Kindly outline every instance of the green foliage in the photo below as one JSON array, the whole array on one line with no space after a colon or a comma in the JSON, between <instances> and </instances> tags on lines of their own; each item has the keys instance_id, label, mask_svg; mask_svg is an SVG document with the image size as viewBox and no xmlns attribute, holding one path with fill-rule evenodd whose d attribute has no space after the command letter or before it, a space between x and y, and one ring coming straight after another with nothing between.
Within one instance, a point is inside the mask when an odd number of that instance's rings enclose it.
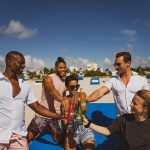
<instances>
[{"instance_id":1,"label":"green foliage","mask_svg":"<svg viewBox=\"0 0 150 150\"><path fill-rule=\"evenodd\" d=\"M150 72L150 67L143 67L139 66L136 68L132 68L130 69L136 72L140 75L141 75L145 76L146 74L146 72L144 71L146 71Z\"/></svg>"},{"instance_id":2,"label":"green foliage","mask_svg":"<svg viewBox=\"0 0 150 150\"><path fill-rule=\"evenodd\" d=\"M94 77L103 76L107 76L107 73L101 72L100 70L94 71L93 70L89 71L86 70L85 73L85 77Z\"/></svg>"},{"instance_id":3,"label":"green foliage","mask_svg":"<svg viewBox=\"0 0 150 150\"><path fill-rule=\"evenodd\" d=\"M112 76L112 72L108 69L104 69L106 70L103 72L100 71L100 69L99 67L96 71L92 70L90 71L86 70L82 70L82 68L78 69L80 70L78 72L75 68L72 73L69 69L69 67L67 71L70 74L74 74L72 75L78 76L80 74L81 70L85 78L86 77L108 77ZM39 73L38 75L36 71L31 71L27 70L27 72L29 79L43 79L43 77L45 77L47 75L55 72L54 68L49 68L45 67L44 69L40 71L40 75ZM142 67L140 66L136 68L131 68L131 70L136 72L140 75L144 75L142 76L148 75L145 73L147 72L145 71L150 72L150 67Z\"/></svg>"}]
</instances>

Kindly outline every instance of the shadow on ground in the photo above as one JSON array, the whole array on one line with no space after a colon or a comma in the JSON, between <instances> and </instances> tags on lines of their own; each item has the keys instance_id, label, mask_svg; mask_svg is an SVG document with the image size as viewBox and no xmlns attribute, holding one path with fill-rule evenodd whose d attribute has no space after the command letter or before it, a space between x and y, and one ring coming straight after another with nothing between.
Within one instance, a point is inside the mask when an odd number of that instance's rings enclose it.
<instances>
[{"instance_id":1,"label":"shadow on ground","mask_svg":"<svg viewBox=\"0 0 150 150\"><path fill-rule=\"evenodd\" d=\"M96 138L97 142L96 143L96 149L99 150L119 150L119 135L117 134L112 134L114 135L106 136L105 137L105 138L102 143L97 140L100 138ZM106 116L100 111L95 111L93 112L92 112L91 116L93 123L94 123L101 126L107 127L113 120L113 119ZM99 134L100 133L94 133L95 135L96 137L96 135L100 137L100 136L104 136ZM97 135L98 134L100 135Z\"/></svg>"}]
</instances>

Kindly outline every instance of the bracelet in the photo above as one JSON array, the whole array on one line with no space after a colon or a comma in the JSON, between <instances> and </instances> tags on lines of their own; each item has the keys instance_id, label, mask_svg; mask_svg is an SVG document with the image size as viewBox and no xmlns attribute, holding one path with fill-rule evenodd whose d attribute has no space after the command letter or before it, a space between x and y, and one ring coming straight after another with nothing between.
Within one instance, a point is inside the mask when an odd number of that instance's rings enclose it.
<instances>
[{"instance_id":1,"label":"bracelet","mask_svg":"<svg viewBox=\"0 0 150 150\"><path fill-rule=\"evenodd\" d=\"M87 125L83 125L86 127L84 128L89 128L91 123L92 123L92 120L88 120L88 121Z\"/></svg>"}]
</instances>

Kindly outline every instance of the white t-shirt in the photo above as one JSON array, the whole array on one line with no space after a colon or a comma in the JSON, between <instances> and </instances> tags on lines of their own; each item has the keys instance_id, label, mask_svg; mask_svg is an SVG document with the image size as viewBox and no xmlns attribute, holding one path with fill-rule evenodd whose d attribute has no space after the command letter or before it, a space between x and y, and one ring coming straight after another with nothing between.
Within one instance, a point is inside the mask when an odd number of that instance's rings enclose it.
<instances>
[{"instance_id":1,"label":"white t-shirt","mask_svg":"<svg viewBox=\"0 0 150 150\"><path fill-rule=\"evenodd\" d=\"M119 76L115 76L109 79L107 83L104 86L108 87L112 91L115 103L116 103L117 107L117 111L118 115L120 115L126 113L130 113L131 111L131 105L130 107L133 97L135 96L136 92L142 89L146 89L149 90L150 86L149 88L148 82L146 78L138 75L137 73L133 72L132 71L132 75L127 86L125 86L123 82L121 80Z\"/></svg>"},{"instance_id":2,"label":"white t-shirt","mask_svg":"<svg viewBox=\"0 0 150 150\"><path fill-rule=\"evenodd\" d=\"M32 91L28 82L22 79L19 79L19 85L21 89L20 93L14 98L13 99L12 86L9 80L1 73L0 74L0 143L8 143L12 133L15 133L24 136L28 135L27 134L27 132L25 128L25 103L28 104L30 104L37 101L36 97L34 96Z\"/></svg>"}]
</instances>

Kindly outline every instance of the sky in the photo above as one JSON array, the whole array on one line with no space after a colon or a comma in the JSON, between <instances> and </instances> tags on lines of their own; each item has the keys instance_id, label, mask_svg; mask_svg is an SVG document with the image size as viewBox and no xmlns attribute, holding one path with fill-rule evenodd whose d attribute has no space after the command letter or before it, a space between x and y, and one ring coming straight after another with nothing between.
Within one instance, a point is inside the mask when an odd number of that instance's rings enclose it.
<instances>
[{"instance_id":1,"label":"sky","mask_svg":"<svg viewBox=\"0 0 150 150\"><path fill-rule=\"evenodd\" d=\"M3 71L5 66L5 56L9 50L16 50L21 52L24 54L26 61L26 70L40 70L44 67L53 67L57 57L63 57L69 66L75 66L79 68L83 68L90 63L96 63L101 68L107 69L113 67L115 53L123 51L129 51L132 56L132 67L143 66L150 66L150 1L148 0L0 0L0 71Z\"/></svg>"}]
</instances>

